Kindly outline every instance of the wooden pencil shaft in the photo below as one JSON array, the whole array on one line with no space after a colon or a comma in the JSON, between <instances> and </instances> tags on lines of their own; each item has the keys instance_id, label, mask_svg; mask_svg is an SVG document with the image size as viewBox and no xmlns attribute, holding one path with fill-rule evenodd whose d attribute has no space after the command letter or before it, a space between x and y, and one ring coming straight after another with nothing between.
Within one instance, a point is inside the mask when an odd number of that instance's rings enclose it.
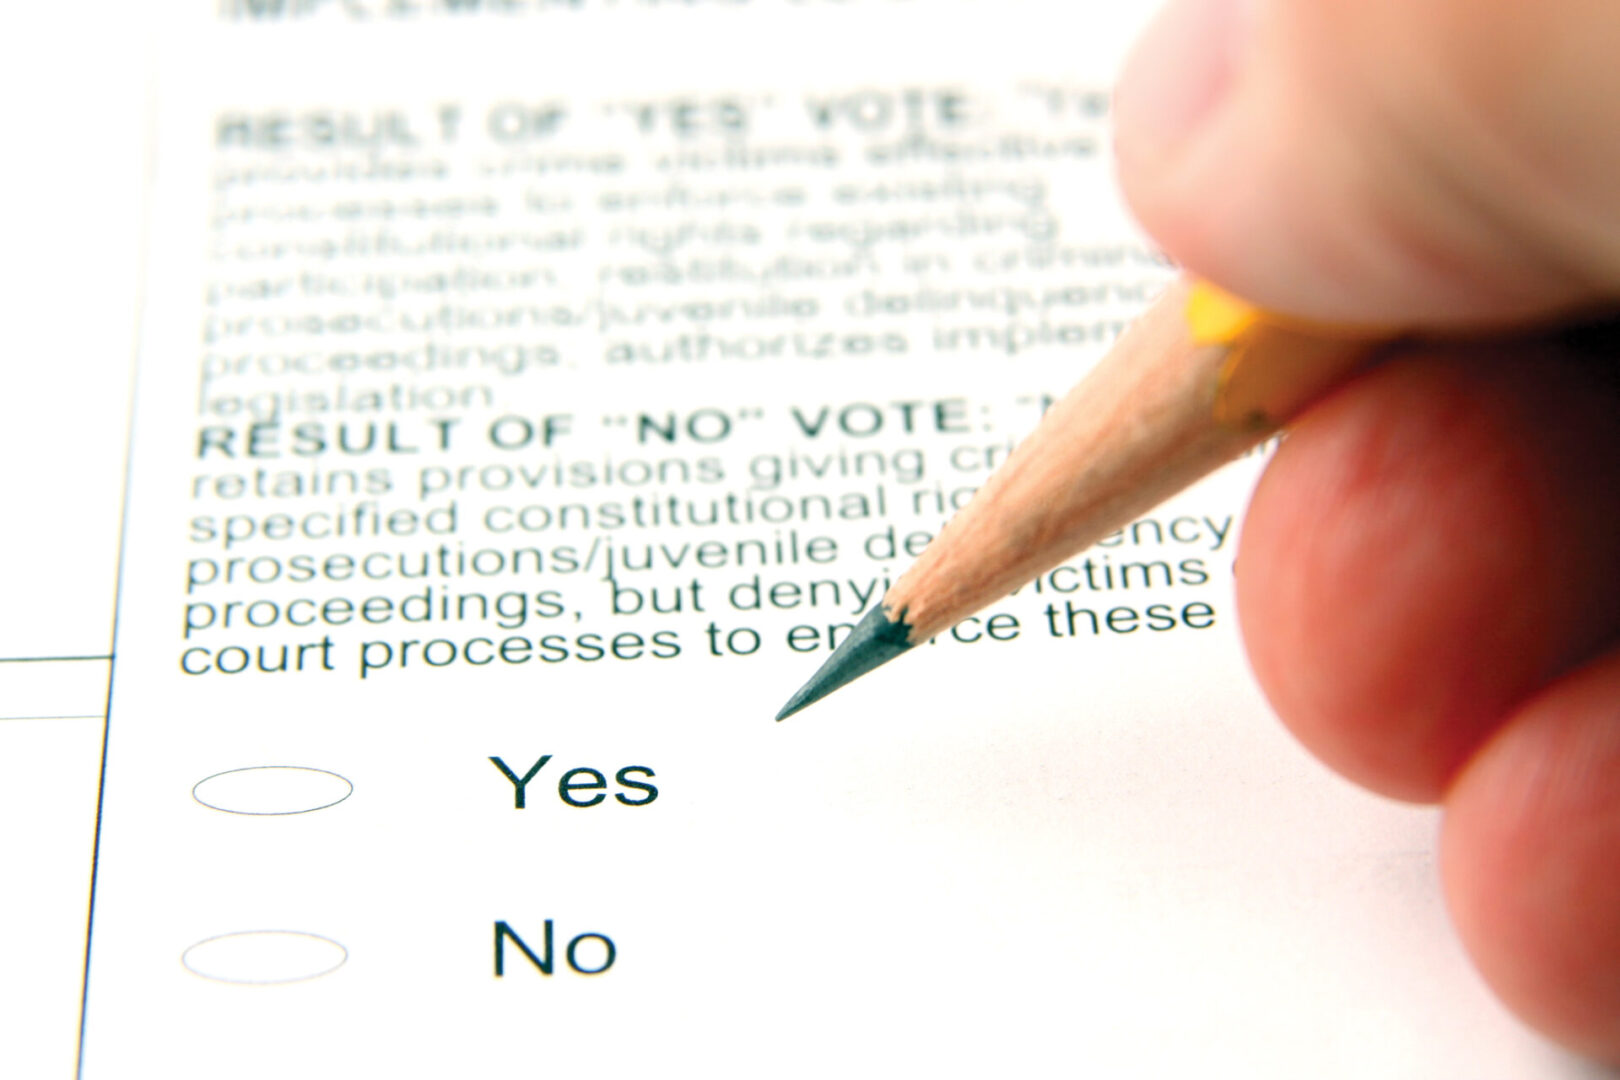
<instances>
[{"instance_id":1,"label":"wooden pencil shaft","mask_svg":"<svg viewBox=\"0 0 1620 1080\"><path fill-rule=\"evenodd\" d=\"M1264 327L1231 344L1198 345L1189 337L1185 313L1190 285L1183 280L1170 287L1084 380L1048 410L1041 422L887 593L882 603L890 618L906 622L912 644L927 640L1063 561L1250 448L1339 379L1367 352L1351 341L1320 339L1298 330Z\"/></svg>"}]
</instances>

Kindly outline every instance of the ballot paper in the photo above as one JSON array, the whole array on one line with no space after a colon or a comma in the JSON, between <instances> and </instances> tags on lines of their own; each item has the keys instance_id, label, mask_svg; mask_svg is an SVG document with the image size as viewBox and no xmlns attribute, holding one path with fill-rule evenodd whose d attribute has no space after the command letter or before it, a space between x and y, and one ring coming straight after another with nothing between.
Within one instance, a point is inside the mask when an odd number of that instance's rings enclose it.
<instances>
[{"instance_id":1,"label":"ballot paper","mask_svg":"<svg viewBox=\"0 0 1620 1080\"><path fill-rule=\"evenodd\" d=\"M13 1074L122 1078L576 1075L619 1070L672 1076L1523 1077L1586 1074L1509 1018L1479 984L1446 925L1434 867L1434 815L1357 792L1311 761L1275 723L1244 665L1231 590L1242 511L1265 447L904 658L780 725L771 717L1019 440L1175 273L1125 213L1111 173L1108 88L1146 6L1037 1L223 0L155 13L136 361L105 741L72 836L93 874L75 1047ZM113 613L112 587L86 581L87 611Z\"/></svg>"}]
</instances>

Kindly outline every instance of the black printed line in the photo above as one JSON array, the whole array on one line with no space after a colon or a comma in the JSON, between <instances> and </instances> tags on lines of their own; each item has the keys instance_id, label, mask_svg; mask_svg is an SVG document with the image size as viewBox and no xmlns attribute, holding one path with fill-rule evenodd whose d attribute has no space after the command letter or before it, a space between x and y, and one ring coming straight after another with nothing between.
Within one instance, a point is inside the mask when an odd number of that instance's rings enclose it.
<instances>
[{"instance_id":1,"label":"black printed line","mask_svg":"<svg viewBox=\"0 0 1620 1080\"><path fill-rule=\"evenodd\" d=\"M127 538L135 427L135 407L141 367L147 276L144 271L150 265L157 113L156 78L148 72L145 89L145 131L138 266L143 270L138 279L130 365L129 398L126 414L126 442L112 632L112 641L116 644L121 612L128 546ZM115 661L109 667L102 724L102 744L98 780L87 911L75 1075L76 1080L83 1080L93 938L111 720L111 706L117 669Z\"/></svg>"},{"instance_id":2,"label":"black printed line","mask_svg":"<svg viewBox=\"0 0 1620 1080\"><path fill-rule=\"evenodd\" d=\"M64 656L30 657L0 657L0 664L17 663L43 663L89 661L113 661L113 654L105 654L103 655Z\"/></svg>"}]
</instances>

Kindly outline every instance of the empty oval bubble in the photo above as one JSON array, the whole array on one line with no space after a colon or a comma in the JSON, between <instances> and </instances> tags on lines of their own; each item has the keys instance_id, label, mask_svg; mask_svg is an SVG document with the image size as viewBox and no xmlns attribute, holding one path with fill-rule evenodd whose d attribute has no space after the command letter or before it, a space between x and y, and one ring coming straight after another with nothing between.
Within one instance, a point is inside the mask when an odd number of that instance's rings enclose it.
<instances>
[{"instance_id":1,"label":"empty oval bubble","mask_svg":"<svg viewBox=\"0 0 1620 1080\"><path fill-rule=\"evenodd\" d=\"M262 930L226 934L204 940L186 949L181 958L185 967L196 975L221 982L256 985L271 985L309 980L332 973L347 960L347 950L336 941L311 933L281 930Z\"/></svg>"},{"instance_id":2,"label":"empty oval bubble","mask_svg":"<svg viewBox=\"0 0 1620 1080\"><path fill-rule=\"evenodd\" d=\"M217 810L244 815L282 815L306 813L331 807L345 800L353 791L352 783L340 775L326 770L297 766L262 766L236 769L212 775L198 782L191 791L198 802Z\"/></svg>"}]
</instances>

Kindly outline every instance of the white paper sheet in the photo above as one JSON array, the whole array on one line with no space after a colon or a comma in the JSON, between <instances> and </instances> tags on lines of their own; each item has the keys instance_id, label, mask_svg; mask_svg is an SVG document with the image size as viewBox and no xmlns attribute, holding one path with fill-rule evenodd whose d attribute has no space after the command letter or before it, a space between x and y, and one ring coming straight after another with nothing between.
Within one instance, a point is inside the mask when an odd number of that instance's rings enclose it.
<instances>
[{"instance_id":1,"label":"white paper sheet","mask_svg":"<svg viewBox=\"0 0 1620 1080\"><path fill-rule=\"evenodd\" d=\"M684 1075L1000 1075L1033 1068L1080 1076L1577 1077L1584 1069L1516 1027L1478 984L1445 926L1431 860L1433 816L1354 792L1307 759L1274 724L1242 667L1229 584L1242 504L1259 462L1240 463L944 639L780 726L769 717L925 538L1170 274L1123 214L1110 177L1105 90L1144 9L1097 4L931 2L450 5L230 2L175 11L162 33L144 317L80 1072L85 1076L481 1075L631 1067Z\"/></svg>"}]
</instances>

